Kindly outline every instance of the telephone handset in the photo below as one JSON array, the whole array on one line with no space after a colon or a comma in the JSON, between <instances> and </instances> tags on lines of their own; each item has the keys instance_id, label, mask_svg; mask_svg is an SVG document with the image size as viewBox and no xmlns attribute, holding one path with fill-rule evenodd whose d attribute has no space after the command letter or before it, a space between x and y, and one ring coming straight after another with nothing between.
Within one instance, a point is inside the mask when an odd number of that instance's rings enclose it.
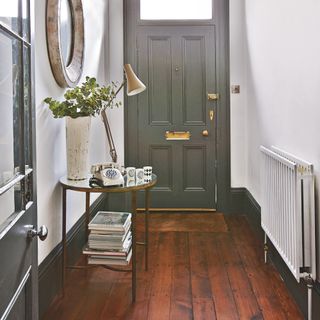
<instances>
[{"instance_id":1,"label":"telephone handset","mask_svg":"<svg viewBox=\"0 0 320 320\"><path fill-rule=\"evenodd\" d=\"M124 179L122 174L124 171L123 167L119 164L111 162L107 162L109 163L100 164L96 164L91 166L91 174L94 175L90 178L89 183L90 186L93 187L97 185L101 187L114 186L123 186L124 184Z\"/></svg>"}]
</instances>

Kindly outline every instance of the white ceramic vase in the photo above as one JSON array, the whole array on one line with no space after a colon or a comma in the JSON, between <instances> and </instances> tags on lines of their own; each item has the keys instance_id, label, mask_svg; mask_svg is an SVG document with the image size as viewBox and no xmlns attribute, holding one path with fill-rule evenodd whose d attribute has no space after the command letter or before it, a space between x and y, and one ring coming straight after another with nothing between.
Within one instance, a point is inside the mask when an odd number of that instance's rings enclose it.
<instances>
[{"instance_id":1,"label":"white ceramic vase","mask_svg":"<svg viewBox=\"0 0 320 320\"><path fill-rule=\"evenodd\" d=\"M67 159L67 178L71 180L83 180L87 178L88 174L88 159L89 145L91 122L91 116L81 117L76 118L66 117L66 137Z\"/></svg>"}]
</instances>

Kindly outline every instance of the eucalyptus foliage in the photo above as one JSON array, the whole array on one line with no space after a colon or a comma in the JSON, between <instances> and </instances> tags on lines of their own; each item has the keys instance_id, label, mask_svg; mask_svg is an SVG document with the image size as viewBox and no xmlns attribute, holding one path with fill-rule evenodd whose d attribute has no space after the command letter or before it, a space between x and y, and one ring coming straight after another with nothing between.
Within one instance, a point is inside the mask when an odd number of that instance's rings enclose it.
<instances>
[{"instance_id":1,"label":"eucalyptus foliage","mask_svg":"<svg viewBox=\"0 0 320 320\"><path fill-rule=\"evenodd\" d=\"M117 107L121 105L121 102L114 102L116 87L115 82L107 86L101 86L97 83L95 78L86 77L86 81L80 85L66 91L64 95L65 100L61 102L49 97L43 101L47 103L55 118L61 118L67 116L74 118L89 116L94 116L98 114L106 107Z\"/></svg>"}]
</instances>

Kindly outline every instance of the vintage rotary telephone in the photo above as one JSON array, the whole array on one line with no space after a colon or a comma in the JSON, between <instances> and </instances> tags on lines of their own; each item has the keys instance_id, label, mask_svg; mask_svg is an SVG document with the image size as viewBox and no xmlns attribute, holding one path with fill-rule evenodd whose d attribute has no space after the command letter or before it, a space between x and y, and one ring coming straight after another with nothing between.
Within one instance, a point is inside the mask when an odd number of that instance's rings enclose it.
<instances>
[{"instance_id":1,"label":"vintage rotary telephone","mask_svg":"<svg viewBox=\"0 0 320 320\"><path fill-rule=\"evenodd\" d=\"M91 172L92 176L89 180L89 185L92 187L98 186L102 187L115 186L123 186L124 184L124 177L123 179L124 168L119 164L111 162L106 162L108 163L100 164L96 164L91 166Z\"/></svg>"}]
</instances>

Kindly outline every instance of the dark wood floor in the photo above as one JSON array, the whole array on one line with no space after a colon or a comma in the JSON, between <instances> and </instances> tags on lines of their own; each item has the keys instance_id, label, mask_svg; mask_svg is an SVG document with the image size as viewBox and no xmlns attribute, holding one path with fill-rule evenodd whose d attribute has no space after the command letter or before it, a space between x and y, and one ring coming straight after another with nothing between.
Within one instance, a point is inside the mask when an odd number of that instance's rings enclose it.
<instances>
[{"instance_id":1,"label":"dark wood floor","mask_svg":"<svg viewBox=\"0 0 320 320\"><path fill-rule=\"evenodd\" d=\"M235 319L289 319L295 320L304 319L273 266L264 264L262 245L251 230L244 216L226 216L217 213L190 215L184 219L183 215L150 214L151 223L149 272L144 272L143 247L138 247L138 277L137 300L135 304L131 304L131 285L130 274L113 272L102 268L96 268L88 271L74 270L69 272L65 298L56 300L43 319L52 320L138 319L136 320L153 319L165 320L210 319L228 320ZM143 233L139 231L139 237L143 237Z\"/></svg>"}]
</instances>

